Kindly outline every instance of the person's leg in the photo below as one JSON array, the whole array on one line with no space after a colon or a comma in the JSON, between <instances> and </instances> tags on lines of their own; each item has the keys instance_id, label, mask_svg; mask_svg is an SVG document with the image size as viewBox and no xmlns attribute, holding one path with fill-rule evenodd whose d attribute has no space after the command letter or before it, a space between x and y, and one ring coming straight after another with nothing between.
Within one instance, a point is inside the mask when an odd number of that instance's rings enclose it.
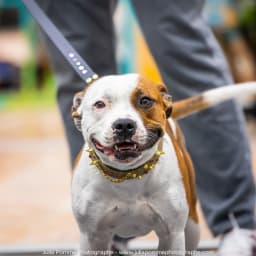
<instances>
[{"instance_id":1,"label":"person's leg","mask_svg":"<svg viewBox=\"0 0 256 256\"><path fill-rule=\"evenodd\" d=\"M187 146L190 152L195 166L198 195L207 221L214 236L232 229L228 214L233 213L241 227L248 228L254 228L254 211L255 195L249 146L245 132L244 121L241 110L235 102L230 101L192 116L180 122L186 139ZM231 83L232 81L225 59L213 35L202 16L203 0L181 0L177 1L163 0L134 0L133 5L146 40L158 66L163 79L175 100L181 99L209 89Z\"/></svg>"},{"instance_id":2,"label":"person's leg","mask_svg":"<svg viewBox=\"0 0 256 256\"><path fill-rule=\"evenodd\" d=\"M98 75L103 75L116 73L116 69L114 45L115 38L112 18L112 14L115 2L111 0L60 0L37 0L38 3L61 32ZM63 120L70 150L72 164L84 142L81 134L74 126L70 113L73 97L75 93L83 89L85 84L72 68L53 44L47 40L47 44L51 61L52 62L57 84L57 97L59 106Z\"/></svg>"}]
</instances>

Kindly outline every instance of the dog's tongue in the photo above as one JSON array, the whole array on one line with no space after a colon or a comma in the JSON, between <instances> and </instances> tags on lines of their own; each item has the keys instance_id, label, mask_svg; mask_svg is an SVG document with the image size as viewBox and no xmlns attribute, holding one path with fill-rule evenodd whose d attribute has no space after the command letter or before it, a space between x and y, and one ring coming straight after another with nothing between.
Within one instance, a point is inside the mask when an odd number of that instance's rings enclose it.
<instances>
[{"instance_id":1,"label":"dog's tongue","mask_svg":"<svg viewBox=\"0 0 256 256\"><path fill-rule=\"evenodd\" d=\"M127 150L132 149L133 145L129 143L121 143L123 144L119 144L118 147L119 150Z\"/></svg>"},{"instance_id":2,"label":"dog's tongue","mask_svg":"<svg viewBox=\"0 0 256 256\"><path fill-rule=\"evenodd\" d=\"M100 144L99 142L95 141L95 145L98 150L102 151L106 155L113 158L113 160L117 153L119 156L120 154L125 153L132 151L135 147L135 144L127 142L124 142L116 144L112 147L106 147Z\"/></svg>"},{"instance_id":3,"label":"dog's tongue","mask_svg":"<svg viewBox=\"0 0 256 256\"><path fill-rule=\"evenodd\" d=\"M96 145L97 149L102 150L104 150L104 145L103 147L100 143L96 143Z\"/></svg>"},{"instance_id":4,"label":"dog's tongue","mask_svg":"<svg viewBox=\"0 0 256 256\"><path fill-rule=\"evenodd\" d=\"M104 148L104 153L109 156L109 155L113 155L114 154L114 150L111 148Z\"/></svg>"},{"instance_id":5,"label":"dog's tongue","mask_svg":"<svg viewBox=\"0 0 256 256\"><path fill-rule=\"evenodd\" d=\"M107 155L111 155L115 153L117 151L122 151L131 150L133 147L133 145L129 143L119 143L121 144L117 144L119 145L113 148L104 148L103 146L102 150L103 149L105 154Z\"/></svg>"}]
</instances>

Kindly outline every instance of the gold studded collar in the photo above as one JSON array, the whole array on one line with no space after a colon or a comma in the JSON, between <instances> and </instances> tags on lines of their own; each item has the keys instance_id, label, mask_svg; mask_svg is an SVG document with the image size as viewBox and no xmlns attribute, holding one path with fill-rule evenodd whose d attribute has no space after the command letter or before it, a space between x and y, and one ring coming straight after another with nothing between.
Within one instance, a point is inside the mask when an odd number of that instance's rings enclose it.
<instances>
[{"instance_id":1,"label":"gold studded collar","mask_svg":"<svg viewBox=\"0 0 256 256\"><path fill-rule=\"evenodd\" d=\"M131 169L126 171L122 171L115 169L103 164L98 157L95 152L92 148L88 148L87 151L89 154L90 159L92 160L90 164L96 166L100 173L110 181L114 183L119 183L132 179L141 179L143 175L147 174L149 172L154 169L155 165L159 159L162 154L165 154L162 150L162 146L163 144L162 139L161 139L158 145L158 149L156 153L154 154L152 158L142 165L134 169Z\"/></svg>"}]
</instances>

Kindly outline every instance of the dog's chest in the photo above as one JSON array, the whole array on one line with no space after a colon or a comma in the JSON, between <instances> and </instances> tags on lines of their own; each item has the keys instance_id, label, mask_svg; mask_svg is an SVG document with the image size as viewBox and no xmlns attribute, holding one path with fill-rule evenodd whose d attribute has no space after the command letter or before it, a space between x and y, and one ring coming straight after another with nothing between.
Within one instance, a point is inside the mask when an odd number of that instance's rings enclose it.
<instances>
[{"instance_id":1,"label":"dog's chest","mask_svg":"<svg viewBox=\"0 0 256 256\"><path fill-rule=\"evenodd\" d=\"M92 207L85 207L86 211L89 216L94 216L95 224L99 229L108 233L116 234L122 237L142 236L148 233L152 230L158 230L161 234L165 234L168 221L167 220L171 215L175 216L176 212L182 213L186 211L185 201L183 195L184 193L181 186L174 184L171 187L167 177L167 183L161 182L162 183L154 182L157 178L155 177L150 178L151 174L138 182L137 180L132 181L128 181L124 184L115 184L112 188L105 186L102 191L97 190L100 194L101 202L96 201Z\"/></svg>"},{"instance_id":2,"label":"dog's chest","mask_svg":"<svg viewBox=\"0 0 256 256\"><path fill-rule=\"evenodd\" d=\"M138 201L131 204L126 204L120 203L115 206L108 211L102 218L100 222L100 226L104 228L104 230L108 229L112 233L117 234L122 237L141 236L146 234L152 230L155 222L159 218L152 208L147 202L143 201Z\"/></svg>"}]
</instances>

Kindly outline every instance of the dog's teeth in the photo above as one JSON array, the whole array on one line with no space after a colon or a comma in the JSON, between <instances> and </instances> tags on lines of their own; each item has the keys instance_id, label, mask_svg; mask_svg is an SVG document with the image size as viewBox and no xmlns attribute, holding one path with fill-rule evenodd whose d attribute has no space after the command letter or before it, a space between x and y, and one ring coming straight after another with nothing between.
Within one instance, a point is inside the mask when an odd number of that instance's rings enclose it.
<instances>
[{"instance_id":1,"label":"dog's teeth","mask_svg":"<svg viewBox=\"0 0 256 256\"><path fill-rule=\"evenodd\" d=\"M114 146L115 150L117 150L118 152L119 149L117 145Z\"/></svg>"}]
</instances>

